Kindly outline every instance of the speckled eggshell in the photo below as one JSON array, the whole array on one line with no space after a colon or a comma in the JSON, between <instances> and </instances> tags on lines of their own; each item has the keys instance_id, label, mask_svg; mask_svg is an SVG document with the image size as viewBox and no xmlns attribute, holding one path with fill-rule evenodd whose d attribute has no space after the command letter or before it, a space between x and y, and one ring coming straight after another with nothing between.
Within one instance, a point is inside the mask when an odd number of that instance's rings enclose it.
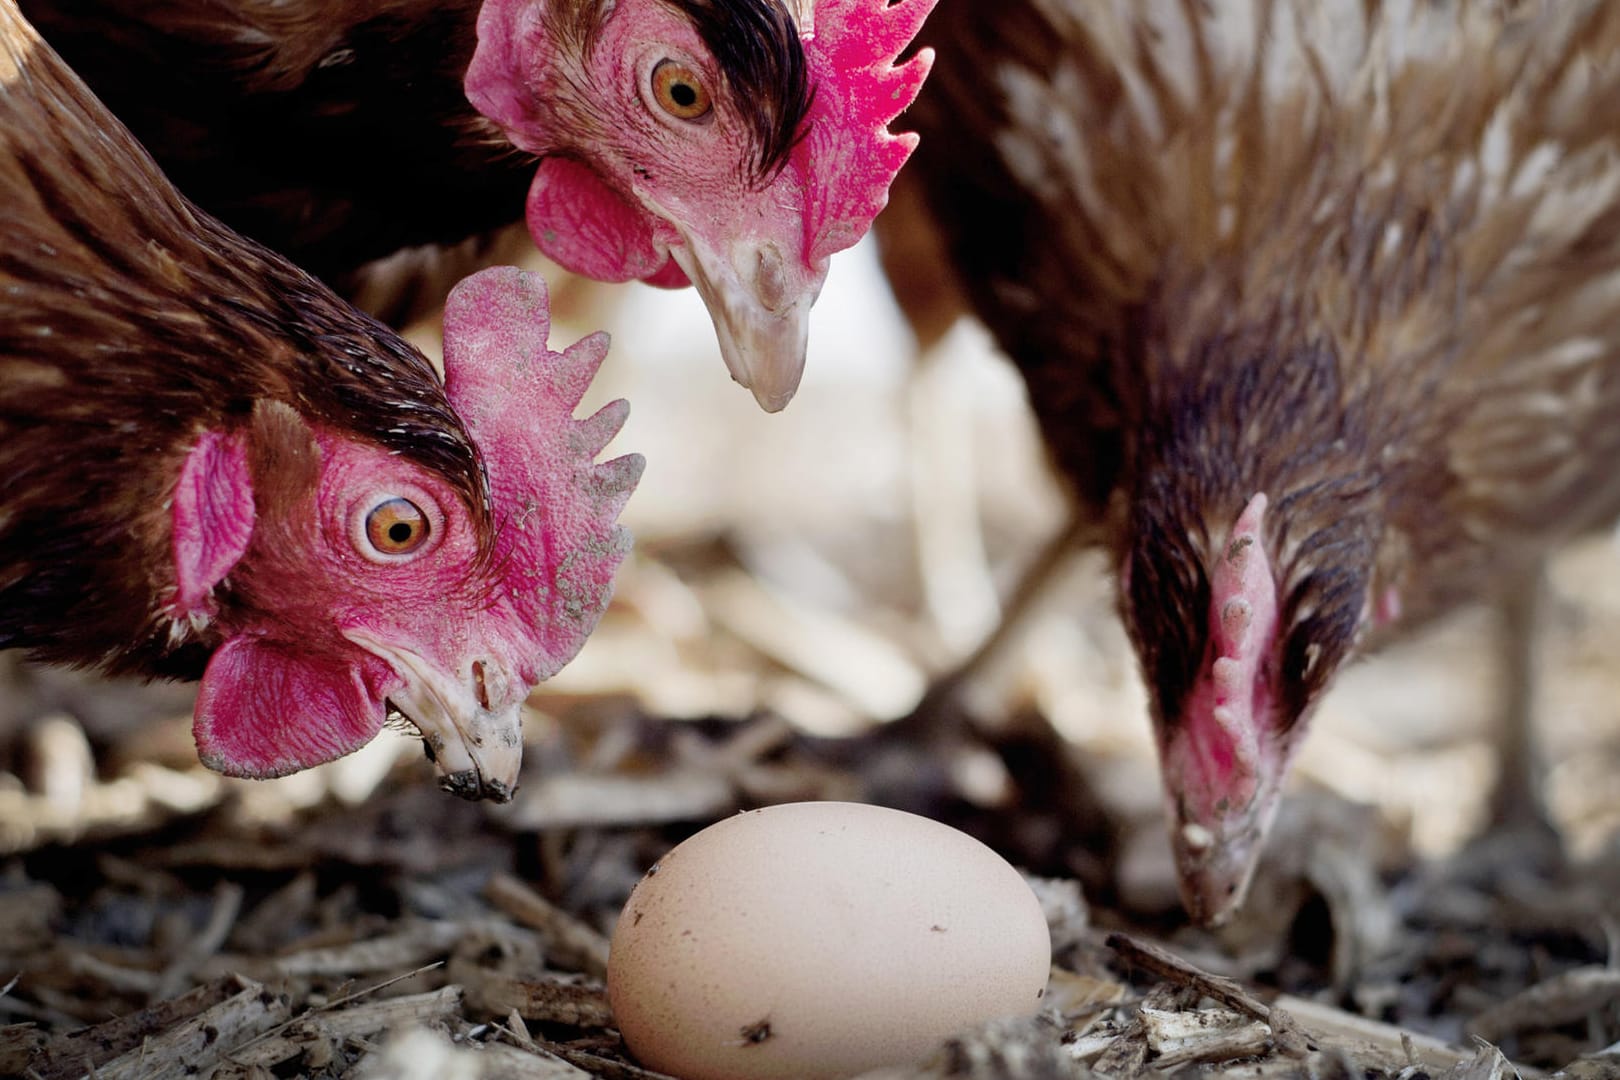
<instances>
[{"instance_id":1,"label":"speckled eggshell","mask_svg":"<svg viewBox=\"0 0 1620 1080\"><path fill-rule=\"evenodd\" d=\"M1050 936L1039 903L1020 875L988 846L948 826L902 811L851 803L792 803L739 814L699 832L669 852L633 890L613 935L607 978L612 1009L627 1046L642 1064L687 1080L758 1080L842 1077L923 1057L952 1034L997 1017L1030 1014L1040 1006L1050 967Z\"/></svg>"}]
</instances>

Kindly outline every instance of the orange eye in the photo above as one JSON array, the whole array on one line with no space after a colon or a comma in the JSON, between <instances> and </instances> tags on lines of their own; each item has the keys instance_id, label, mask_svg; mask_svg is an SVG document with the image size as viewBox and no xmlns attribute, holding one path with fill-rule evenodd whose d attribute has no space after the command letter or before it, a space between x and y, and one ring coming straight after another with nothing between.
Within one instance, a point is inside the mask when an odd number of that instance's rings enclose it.
<instances>
[{"instance_id":1,"label":"orange eye","mask_svg":"<svg viewBox=\"0 0 1620 1080\"><path fill-rule=\"evenodd\" d=\"M378 553L386 555L405 555L417 550L428 538L430 531L429 519L416 504L402 497L392 497L375 506L367 515L365 523L366 539Z\"/></svg>"},{"instance_id":2,"label":"orange eye","mask_svg":"<svg viewBox=\"0 0 1620 1080\"><path fill-rule=\"evenodd\" d=\"M677 60L663 59L653 68L651 79L654 98L663 110L677 119L695 121L709 114L712 108L712 99L698 72Z\"/></svg>"}]
</instances>

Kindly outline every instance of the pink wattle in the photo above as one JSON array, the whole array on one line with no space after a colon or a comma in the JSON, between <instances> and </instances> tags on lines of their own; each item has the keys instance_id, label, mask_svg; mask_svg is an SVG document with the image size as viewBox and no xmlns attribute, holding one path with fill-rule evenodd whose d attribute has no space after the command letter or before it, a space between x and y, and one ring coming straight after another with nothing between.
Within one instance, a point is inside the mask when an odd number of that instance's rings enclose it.
<instances>
[{"instance_id":1,"label":"pink wattle","mask_svg":"<svg viewBox=\"0 0 1620 1080\"><path fill-rule=\"evenodd\" d=\"M228 641L215 652L203 676L194 716L194 736L202 763L226 775L253 778L279 777L349 753L371 741L385 720L384 696L400 683L398 678L382 661L351 647L337 646L331 649L297 648L242 634Z\"/></svg>"},{"instance_id":2,"label":"pink wattle","mask_svg":"<svg viewBox=\"0 0 1620 1080\"><path fill-rule=\"evenodd\" d=\"M541 161L528 196L526 215L528 228L538 247L549 257L571 271L607 283L642 279L664 287L679 287L690 283L669 256L667 244L659 242L658 234L669 227L646 209L633 204L601 180L593 169L567 158L549 157Z\"/></svg>"}]
</instances>

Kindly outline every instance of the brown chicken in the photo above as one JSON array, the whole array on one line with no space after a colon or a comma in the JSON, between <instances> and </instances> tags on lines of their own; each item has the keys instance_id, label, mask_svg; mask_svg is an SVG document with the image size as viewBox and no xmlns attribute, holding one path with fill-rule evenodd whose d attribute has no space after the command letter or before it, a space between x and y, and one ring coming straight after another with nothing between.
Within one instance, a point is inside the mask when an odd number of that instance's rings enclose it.
<instances>
[{"instance_id":1,"label":"brown chicken","mask_svg":"<svg viewBox=\"0 0 1620 1080\"><path fill-rule=\"evenodd\" d=\"M935 73L908 118L924 137L908 173L921 185L970 301L1021 370L1055 461L1116 561L1120 607L1148 685L1184 900L1196 919L1218 922L1242 900L1290 764L1323 693L1350 659L1473 598L1498 594L1531 575L1548 547L1620 513L1620 6L1608 0L1398 4L1056 0L944 1L922 34L939 51Z\"/></svg>"},{"instance_id":2,"label":"brown chicken","mask_svg":"<svg viewBox=\"0 0 1620 1080\"><path fill-rule=\"evenodd\" d=\"M927 69L927 58L893 66L933 0L816 0L799 11L778 0L97 0L24 0L23 10L197 204L322 277L353 291L362 265L411 246L455 244L524 218L538 247L567 268L597 280L695 286L710 310L726 365L768 410L786 406L802 372L810 309L828 272L828 258L864 235L915 139L889 135L886 124L910 102ZM368 287L390 315L402 315L408 304ZM469 260L452 258L448 268L459 277ZM424 287L407 273L406 298Z\"/></svg>"},{"instance_id":3,"label":"brown chicken","mask_svg":"<svg viewBox=\"0 0 1620 1080\"><path fill-rule=\"evenodd\" d=\"M485 271L453 292L446 314L446 385L420 352L295 267L188 204L131 137L18 14L14 0L0 1L0 645L44 661L147 676L201 678L194 728L203 762L233 776L277 776L350 752L371 739L393 712L418 726L450 789L465 796L511 797L521 756L520 709L529 689L576 653L605 605L628 538L613 521L641 469L635 456L598 466L592 460L625 418L622 401L583 423L570 418L606 348L598 334L560 356L546 350L546 292L539 278L506 268Z\"/></svg>"}]
</instances>

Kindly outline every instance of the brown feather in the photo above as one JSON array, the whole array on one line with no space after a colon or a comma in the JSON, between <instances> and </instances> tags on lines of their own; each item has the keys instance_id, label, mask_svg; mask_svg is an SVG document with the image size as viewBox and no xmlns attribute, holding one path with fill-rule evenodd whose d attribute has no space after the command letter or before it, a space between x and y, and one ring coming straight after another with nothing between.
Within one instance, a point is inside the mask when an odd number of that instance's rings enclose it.
<instances>
[{"instance_id":1,"label":"brown feather","mask_svg":"<svg viewBox=\"0 0 1620 1080\"><path fill-rule=\"evenodd\" d=\"M1608 3L1417 4L1409 24L1392 8L1346 0L1303 8L1254 0L1232 5L1035 0L989 5L946 0L924 30L941 59L910 118L925 137L914 161L979 311L1023 370L1054 453L1094 515L1136 495L1170 438L1199 444L1201 477L1178 477L1169 491L1186 523L1230 524L1251 489L1302 490L1332 474L1368 471L1382 490L1378 542L1401 548L1409 614L1433 614L1477 590L1485 571L1620 512L1620 481L1612 468L1620 438L1620 133L1620 8ZM1364 455L1301 453L1329 441L1304 418L1321 409L1361 432ZM1198 425L1183 414L1201 394L1221 394ZM1289 525L1302 538L1321 523L1310 515ZM1293 378L1314 364L1329 378Z\"/></svg>"},{"instance_id":2,"label":"brown feather","mask_svg":"<svg viewBox=\"0 0 1620 1080\"><path fill-rule=\"evenodd\" d=\"M375 442L444 475L483 521L484 483L480 461L429 363L419 352L276 255L242 238L186 202L122 126L5 1L0 3L0 236L0 464L0 647L25 647L41 659L153 674L196 674L207 641L172 647L163 610L174 583L167 504L184 454L203 430L227 430L259 421L273 425L279 411Z\"/></svg>"},{"instance_id":3,"label":"brown feather","mask_svg":"<svg viewBox=\"0 0 1620 1080\"><path fill-rule=\"evenodd\" d=\"M20 5L46 38L149 149L180 188L235 229L275 248L319 276L335 280L403 247L454 242L520 219L533 167L466 103L460 81L475 44L476 0L305 0L290 4L262 0L225 4L204 0L100 0L92 4L28 0Z\"/></svg>"}]
</instances>

